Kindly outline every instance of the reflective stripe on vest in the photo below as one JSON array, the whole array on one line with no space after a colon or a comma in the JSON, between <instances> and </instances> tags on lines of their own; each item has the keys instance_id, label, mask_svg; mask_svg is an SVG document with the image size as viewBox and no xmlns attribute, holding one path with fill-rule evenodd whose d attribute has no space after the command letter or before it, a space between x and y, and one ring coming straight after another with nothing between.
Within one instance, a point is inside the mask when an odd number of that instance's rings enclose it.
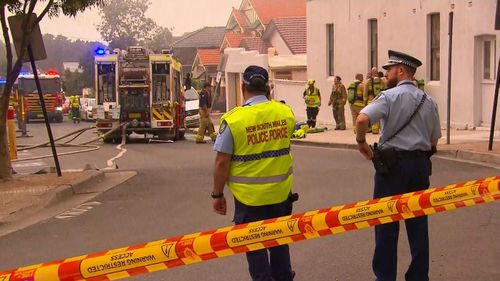
<instances>
[{"instance_id":1,"label":"reflective stripe on vest","mask_svg":"<svg viewBox=\"0 0 500 281\"><path fill-rule=\"evenodd\" d=\"M306 90L306 101L307 107L319 107L319 101L320 103L319 94L319 89L315 87L313 92L312 93L308 87Z\"/></svg>"},{"instance_id":2,"label":"reflective stripe on vest","mask_svg":"<svg viewBox=\"0 0 500 281\"><path fill-rule=\"evenodd\" d=\"M290 151L290 139L295 123L295 119L291 110L288 106L275 101L271 101L253 105L236 108L225 114L221 119L221 123L225 121L229 127L233 138L234 148L228 181L228 185L236 199L246 205L257 206L280 203L286 200L291 189L293 175L292 162Z\"/></svg>"},{"instance_id":3,"label":"reflective stripe on vest","mask_svg":"<svg viewBox=\"0 0 500 281\"><path fill-rule=\"evenodd\" d=\"M231 182L245 184L261 184L278 183L284 181L290 176L293 174L293 167L290 167L289 171L285 174L273 176L263 177L257 177L259 178L254 177L234 176L230 176L228 180Z\"/></svg>"}]
</instances>

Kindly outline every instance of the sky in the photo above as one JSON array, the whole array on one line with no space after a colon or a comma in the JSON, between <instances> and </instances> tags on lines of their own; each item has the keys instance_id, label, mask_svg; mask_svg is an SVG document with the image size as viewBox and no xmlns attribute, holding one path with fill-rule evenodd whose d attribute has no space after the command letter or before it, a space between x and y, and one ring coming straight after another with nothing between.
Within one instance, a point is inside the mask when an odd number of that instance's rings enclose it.
<instances>
[{"instance_id":1,"label":"sky","mask_svg":"<svg viewBox=\"0 0 500 281\"><path fill-rule=\"evenodd\" d=\"M205 26L225 26L230 15L232 7L238 8L242 0L150 0L152 3L147 12L147 16L151 18L160 26L171 28L172 32L174 36L179 36L186 32L194 31ZM78 14L76 18L61 16L52 19L46 18L40 23L42 33L48 33L56 35L63 35L71 39L94 40L102 41L100 35L95 26L100 22L98 9L94 8L83 13Z\"/></svg>"}]
</instances>

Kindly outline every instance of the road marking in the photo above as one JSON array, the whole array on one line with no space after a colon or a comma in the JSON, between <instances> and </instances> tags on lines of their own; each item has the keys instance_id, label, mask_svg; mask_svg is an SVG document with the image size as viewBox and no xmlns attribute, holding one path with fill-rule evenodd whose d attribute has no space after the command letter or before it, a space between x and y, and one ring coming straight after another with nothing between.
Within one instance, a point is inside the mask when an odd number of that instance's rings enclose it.
<instances>
[{"instance_id":1,"label":"road marking","mask_svg":"<svg viewBox=\"0 0 500 281\"><path fill-rule=\"evenodd\" d=\"M95 201L90 202L84 203L78 206L64 212L56 216L55 218L60 219L66 219L75 217L80 215L94 208L94 206L98 206L102 204L102 203Z\"/></svg>"}]
</instances>

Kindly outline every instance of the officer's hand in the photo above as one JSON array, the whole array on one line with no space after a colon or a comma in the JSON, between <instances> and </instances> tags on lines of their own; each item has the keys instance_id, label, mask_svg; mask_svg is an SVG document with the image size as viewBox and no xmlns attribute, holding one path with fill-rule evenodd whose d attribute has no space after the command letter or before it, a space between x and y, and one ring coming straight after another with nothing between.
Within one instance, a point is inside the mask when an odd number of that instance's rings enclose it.
<instances>
[{"instance_id":1,"label":"officer's hand","mask_svg":"<svg viewBox=\"0 0 500 281\"><path fill-rule=\"evenodd\" d=\"M358 148L362 155L368 160L372 160L373 158L373 152L369 146L368 143L364 142L365 143L358 144Z\"/></svg>"},{"instance_id":2,"label":"officer's hand","mask_svg":"<svg viewBox=\"0 0 500 281\"><path fill-rule=\"evenodd\" d=\"M226 215L227 210L226 205L226 201L225 197L220 197L222 198L215 198L213 201L213 209L215 213L222 215Z\"/></svg>"}]
</instances>

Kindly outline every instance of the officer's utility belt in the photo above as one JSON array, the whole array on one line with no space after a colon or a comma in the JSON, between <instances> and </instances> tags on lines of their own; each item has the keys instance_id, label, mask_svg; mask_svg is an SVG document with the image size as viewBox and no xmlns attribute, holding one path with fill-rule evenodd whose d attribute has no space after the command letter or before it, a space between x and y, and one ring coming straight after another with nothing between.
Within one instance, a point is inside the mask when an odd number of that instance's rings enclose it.
<instances>
[{"instance_id":1,"label":"officer's utility belt","mask_svg":"<svg viewBox=\"0 0 500 281\"><path fill-rule=\"evenodd\" d=\"M393 148L380 148L375 142L373 149L373 153L374 155L372 160L375 170L380 174L389 174L398 168L400 161L404 159L414 159L423 157L430 158L435 152L435 148L430 151L417 150L407 151L399 151Z\"/></svg>"}]
</instances>

